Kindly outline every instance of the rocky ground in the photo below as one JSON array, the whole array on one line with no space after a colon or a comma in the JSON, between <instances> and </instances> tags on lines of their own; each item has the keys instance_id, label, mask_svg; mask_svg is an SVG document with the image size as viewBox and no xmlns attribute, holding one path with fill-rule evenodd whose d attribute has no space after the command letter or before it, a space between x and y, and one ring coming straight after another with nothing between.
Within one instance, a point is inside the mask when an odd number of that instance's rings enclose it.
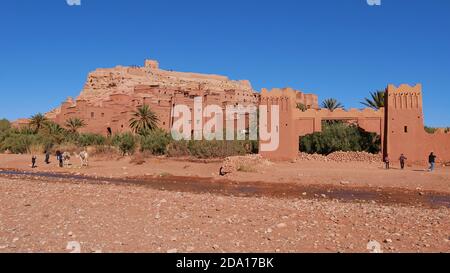
<instances>
[{"instance_id":1,"label":"rocky ground","mask_svg":"<svg viewBox=\"0 0 450 273\"><path fill-rule=\"evenodd\" d=\"M194 161L190 159L174 159L159 157L140 159L138 163L135 158L115 156L91 158L87 168L80 168L80 162L75 158L71 161L72 165L63 169L59 168L54 160L49 166L43 163L43 156L38 156L38 168L31 170L31 155L12 155L0 154L0 169L17 169L30 171L60 173L64 172L87 175L95 177L123 177L146 176L166 176L201 177L215 180L224 179L219 174L219 170L223 165L231 172L224 177L228 180L239 182L251 182L258 181L270 183L290 183L307 186L312 185L332 185L345 188L354 187L388 188L402 188L410 190L424 190L450 193L450 167L438 166L435 172L431 173L426 171L427 166L420 166L408 165L405 170L400 170L398 162L393 162L392 170L385 170L383 164L380 160L376 161L377 155L353 154L342 155L340 152L326 158L310 159L318 156L299 157L297 161L287 162L272 162L262 159L256 155L252 156L230 158L222 162L222 160Z\"/></svg>"},{"instance_id":2,"label":"rocky ground","mask_svg":"<svg viewBox=\"0 0 450 273\"><path fill-rule=\"evenodd\" d=\"M207 194L184 193L173 191L162 191L134 185L92 184L76 181L45 181L0 177L0 252L70 252L66 246L79 244L81 252L291 252L368 252L367 243L372 240L379 242L383 252L450 252L450 208L431 208L355 202L345 203L333 200L252 197L248 198Z\"/></svg>"}]
</instances>

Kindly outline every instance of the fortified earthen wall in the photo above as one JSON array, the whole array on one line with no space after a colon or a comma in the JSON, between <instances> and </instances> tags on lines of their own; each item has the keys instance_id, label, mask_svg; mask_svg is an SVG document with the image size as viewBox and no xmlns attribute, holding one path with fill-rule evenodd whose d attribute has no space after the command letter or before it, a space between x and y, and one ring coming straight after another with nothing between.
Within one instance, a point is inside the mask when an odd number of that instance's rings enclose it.
<instances>
[{"instance_id":1,"label":"fortified earthen wall","mask_svg":"<svg viewBox=\"0 0 450 273\"><path fill-rule=\"evenodd\" d=\"M248 80L234 81L224 76L194 73L178 72L163 70L159 68L159 63L154 60L146 60L144 67L129 67L119 66L109 69L98 69L89 74L85 86L81 93L75 100L70 98L59 107L46 114L48 118L62 125L70 118L75 117L85 120L87 126L79 131L84 132L91 132L105 135L129 131L129 121L137 107L146 104L156 113L160 121L159 126L163 129L169 131L174 121L172 115L173 110L176 105L186 105L192 110L194 106L194 98L201 97L203 101L203 107L210 105L218 105L224 109L230 105L258 105L260 101L260 94L254 90ZM318 109L317 96L297 91L296 103L301 103L311 109Z\"/></svg>"}]
</instances>

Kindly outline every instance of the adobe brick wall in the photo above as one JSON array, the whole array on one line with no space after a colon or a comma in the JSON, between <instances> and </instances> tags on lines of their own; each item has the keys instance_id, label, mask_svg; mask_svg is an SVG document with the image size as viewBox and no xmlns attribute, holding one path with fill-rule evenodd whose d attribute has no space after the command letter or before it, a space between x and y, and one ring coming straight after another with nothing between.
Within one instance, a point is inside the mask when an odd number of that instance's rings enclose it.
<instances>
[{"instance_id":1,"label":"adobe brick wall","mask_svg":"<svg viewBox=\"0 0 450 273\"><path fill-rule=\"evenodd\" d=\"M264 90L261 94L261 104L268 105L278 105L280 108L280 146L276 151L266 152L261 152L262 156L274 160L292 160L297 158L299 150L299 141L300 137L316 132L322 132L322 121L327 120L342 120L355 123L366 131L376 133L383 137L384 135L384 109L376 111L369 109L360 110L354 109L347 111L340 109L334 111L330 111L326 109L318 109L318 107L309 107L312 108L305 111L298 110L296 106L298 102L298 91L291 89L274 89L270 91ZM317 106L317 95L312 99Z\"/></svg>"},{"instance_id":2,"label":"adobe brick wall","mask_svg":"<svg viewBox=\"0 0 450 273\"><path fill-rule=\"evenodd\" d=\"M382 149L385 156L389 155L391 161L397 160L403 152L411 163L426 164L430 153L434 152L438 157L438 162L450 162L450 133L439 131L433 134L427 133L424 129L424 121L422 95L422 86L419 84L413 87L405 84L398 87L390 84L386 90L386 108L376 111L369 109L360 110L354 109L347 111L340 109L333 111L325 109L312 109L301 111L295 108L295 90L275 90L263 92L261 96L262 103L277 104L284 100L288 100L289 111L281 111L280 116L282 121L280 127L281 142L278 150L261 154L267 158L277 160L288 160L296 158L299 145L298 137L322 131L322 120L343 120L355 123L364 130L376 133L382 137Z\"/></svg>"}]
</instances>

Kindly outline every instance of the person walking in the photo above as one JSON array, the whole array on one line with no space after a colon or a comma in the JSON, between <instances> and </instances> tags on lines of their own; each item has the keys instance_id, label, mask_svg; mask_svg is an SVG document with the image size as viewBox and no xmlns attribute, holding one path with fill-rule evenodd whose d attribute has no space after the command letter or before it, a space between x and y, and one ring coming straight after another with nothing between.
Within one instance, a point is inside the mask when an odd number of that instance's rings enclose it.
<instances>
[{"instance_id":1,"label":"person walking","mask_svg":"<svg viewBox=\"0 0 450 273\"><path fill-rule=\"evenodd\" d=\"M50 152L47 150L45 153L45 162L47 165L50 164L50 160L49 162L50 158Z\"/></svg>"},{"instance_id":2,"label":"person walking","mask_svg":"<svg viewBox=\"0 0 450 273\"><path fill-rule=\"evenodd\" d=\"M384 159L384 161L386 169L388 169L389 171L390 167L390 162L389 155L387 154Z\"/></svg>"},{"instance_id":3,"label":"person walking","mask_svg":"<svg viewBox=\"0 0 450 273\"><path fill-rule=\"evenodd\" d=\"M59 167L61 167L62 169L63 165L63 157L61 151L57 150L56 152L56 156L57 160L59 163Z\"/></svg>"},{"instance_id":4,"label":"person walking","mask_svg":"<svg viewBox=\"0 0 450 273\"><path fill-rule=\"evenodd\" d=\"M403 154L401 154L400 159L399 157L401 169L403 170L405 167L405 163L407 159L405 155Z\"/></svg>"},{"instance_id":5,"label":"person walking","mask_svg":"<svg viewBox=\"0 0 450 273\"><path fill-rule=\"evenodd\" d=\"M429 156L429 161L428 159L430 166L429 171L432 172L433 172L435 168L435 164L437 156L433 154L435 153L431 152L431 154Z\"/></svg>"},{"instance_id":6,"label":"person walking","mask_svg":"<svg viewBox=\"0 0 450 273\"><path fill-rule=\"evenodd\" d=\"M34 155L32 157L32 167L33 169L37 167L36 166L37 157L38 156Z\"/></svg>"}]
</instances>

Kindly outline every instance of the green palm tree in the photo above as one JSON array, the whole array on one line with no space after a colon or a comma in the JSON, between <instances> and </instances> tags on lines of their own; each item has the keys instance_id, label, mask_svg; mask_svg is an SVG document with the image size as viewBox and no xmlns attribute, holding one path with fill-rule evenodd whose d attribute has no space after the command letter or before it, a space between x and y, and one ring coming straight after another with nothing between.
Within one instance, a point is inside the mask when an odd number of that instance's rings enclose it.
<instances>
[{"instance_id":1,"label":"green palm tree","mask_svg":"<svg viewBox=\"0 0 450 273\"><path fill-rule=\"evenodd\" d=\"M377 110L385 106L385 91L379 90L380 91L372 92L370 93L371 97L369 98L365 98L365 101L360 103L366 106L373 109Z\"/></svg>"},{"instance_id":2,"label":"green palm tree","mask_svg":"<svg viewBox=\"0 0 450 273\"><path fill-rule=\"evenodd\" d=\"M70 118L65 122L65 126L68 130L69 132L73 133L77 133L79 129L80 129L86 126L86 123L81 119L74 117L76 118Z\"/></svg>"},{"instance_id":3,"label":"green palm tree","mask_svg":"<svg viewBox=\"0 0 450 273\"><path fill-rule=\"evenodd\" d=\"M30 118L30 122L29 125L34 128L34 132L37 133L38 133L40 129L44 127L44 126L48 121L44 114L38 113Z\"/></svg>"},{"instance_id":4,"label":"green palm tree","mask_svg":"<svg viewBox=\"0 0 450 273\"><path fill-rule=\"evenodd\" d=\"M47 143L47 147L46 149L50 147L55 143L60 144L64 141L66 134L66 130L58 124L50 121L46 123L44 133L48 136L51 141L50 143Z\"/></svg>"},{"instance_id":5,"label":"green palm tree","mask_svg":"<svg viewBox=\"0 0 450 273\"><path fill-rule=\"evenodd\" d=\"M14 133L15 132L19 134L26 135L32 135L36 132L35 131L30 125L16 129L14 129Z\"/></svg>"},{"instance_id":6,"label":"green palm tree","mask_svg":"<svg viewBox=\"0 0 450 273\"><path fill-rule=\"evenodd\" d=\"M156 114L156 113L152 111L148 105L144 104L144 105L137 108L129 122L130 122L129 126L133 131L134 133L138 133L149 130L151 131L157 129L158 127L159 119Z\"/></svg>"},{"instance_id":7,"label":"green palm tree","mask_svg":"<svg viewBox=\"0 0 450 273\"><path fill-rule=\"evenodd\" d=\"M65 130L58 124L54 122L48 122L45 127L48 134L51 135L59 135L64 134Z\"/></svg>"},{"instance_id":8,"label":"green palm tree","mask_svg":"<svg viewBox=\"0 0 450 273\"><path fill-rule=\"evenodd\" d=\"M333 111L340 108L344 108L344 106L337 100L333 98L331 98L324 100L322 103L322 108L329 109L327 110Z\"/></svg>"},{"instance_id":9,"label":"green palm tree","mask_svg":"<svg viewBox=\"0 0 450 273\"><path fill-rule=\"evenodd\" d=\"M296 108L303 112L305 112L307 109L307 107L302 103L297 103Z\"/></svg>"}]
</instances>

